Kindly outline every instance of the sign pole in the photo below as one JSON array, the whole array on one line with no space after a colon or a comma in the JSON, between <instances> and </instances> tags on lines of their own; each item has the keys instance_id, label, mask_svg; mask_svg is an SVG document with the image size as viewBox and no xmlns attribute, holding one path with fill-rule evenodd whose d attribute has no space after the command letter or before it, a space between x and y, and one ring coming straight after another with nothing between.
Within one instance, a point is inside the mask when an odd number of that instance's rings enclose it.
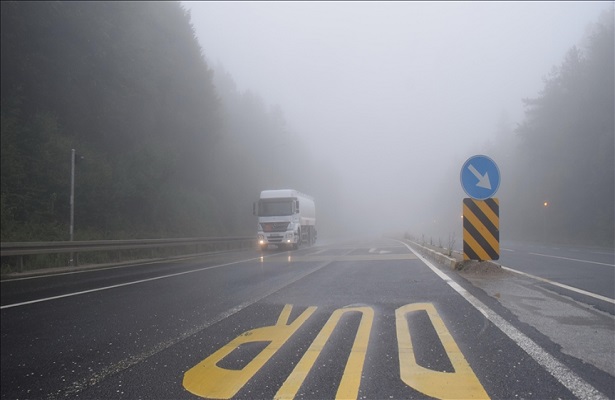
<instances>
[{"instance_id":1,"label":"sign pole","mask_svg":"<svg viewBox=\"0 0 615 400\"><path fill-rule=\"evenodd\" d=\"M460 178L463 189L470 198L463 198L463 255L465 260L475 260L482 261L499 259L500 254L499 241L499 200L493 197L500 185L500 172L496 163L489 157L482 155L475 155L467 160L462 167L460 174Z\"/></svg>"}]
</instances>

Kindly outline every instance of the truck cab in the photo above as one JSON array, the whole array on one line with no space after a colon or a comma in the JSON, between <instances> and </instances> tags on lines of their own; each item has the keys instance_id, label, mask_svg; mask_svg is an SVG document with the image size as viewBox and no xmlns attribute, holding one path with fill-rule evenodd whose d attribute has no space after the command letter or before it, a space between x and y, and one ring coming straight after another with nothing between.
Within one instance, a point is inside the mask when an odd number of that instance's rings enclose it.
<instances>
[{"instance_id":1,"label":"truck cab","mask_svg":"<svg viewBox=\"0 0 615 400\"><path fill-rule=\"evenodd\" d=\"M260 249L265 250L271 245L296 249L302 244L313 245L316 239L315 218L315 208L313 198L298 191L290 189L283 189L279 190L266 190L261 192L259 201L253 204L253 214L258 217L257 239Z\"/></svg>"}]
</instances>

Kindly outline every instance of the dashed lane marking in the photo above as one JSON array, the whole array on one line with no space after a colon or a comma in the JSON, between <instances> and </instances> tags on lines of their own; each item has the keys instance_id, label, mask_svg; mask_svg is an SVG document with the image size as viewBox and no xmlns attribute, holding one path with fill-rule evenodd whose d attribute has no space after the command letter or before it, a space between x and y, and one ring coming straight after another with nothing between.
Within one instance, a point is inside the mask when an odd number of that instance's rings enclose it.
<instances>
[{"instance_id":1,"label":"dashed lane marking","mask_svg":"<svg viewBox=\"0 0 615 400\"><path fill-rule=\"evenodd\" d=\"M167 341L162 342L147 350L137 355L130 356L117 363L109 365L91 375L86 377L79 381L75 381L69 386L59 391L48 398L51 400L62 398L75 397L76 394L88 388L96 385L110 376L114 375L140 363L153 356L171 347L217 323L224 320L250 306L312 274L330 264L326 262L320 264L300 275L275 287L270 290L255 297L222 313L207 321L184 332L178 336Z\"/></svg>"}]
</instances>

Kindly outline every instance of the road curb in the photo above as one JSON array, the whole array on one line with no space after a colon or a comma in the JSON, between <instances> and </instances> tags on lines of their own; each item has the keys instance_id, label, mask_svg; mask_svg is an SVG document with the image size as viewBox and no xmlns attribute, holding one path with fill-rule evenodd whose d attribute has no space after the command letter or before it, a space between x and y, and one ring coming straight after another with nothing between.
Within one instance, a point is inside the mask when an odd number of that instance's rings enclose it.
<instances>
[{"instance_id":1,"label":"road curb","mask_svg":"<svg viewBox=\"0 0 615 400\"><path fill-rule=\"evenodd\" d=\"M502 266L492 261L460 260L456 258L448 256L436 250L431 249L416 242L409 240L405 240L406 242L418 248L421 253L429 257L440 264L447 266L456 271L463 271L473 266L482 265L489 265L499 270L502 269Z\"/></svg>"},{"instance_id":2,"label":"road curb","mask_svg":"<svg viewBox=\"0 0 615 400\"><path fill-rule=\"evenodd\" d=\"M430 257L439 263L447 266L454 270L459 268L457 266L462 264L460 262L453 258L431 249L412 241L406 240L411 244L419 248L422 253Z\"/></svg>"}]
</instances>

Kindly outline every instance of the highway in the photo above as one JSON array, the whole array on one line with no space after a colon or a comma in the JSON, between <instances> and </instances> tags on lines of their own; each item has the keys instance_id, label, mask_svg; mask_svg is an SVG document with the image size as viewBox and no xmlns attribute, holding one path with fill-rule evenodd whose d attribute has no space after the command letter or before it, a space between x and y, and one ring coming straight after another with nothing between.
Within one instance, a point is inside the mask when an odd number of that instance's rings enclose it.
<instances>
[{"instance_id":1,"label":"highway","mask_svg":"<svg viewBox=\"0 0 615 400\"><path fill-rule=\"evenodd\" d=\"M615 253L613 249L595 248L576 246L553 245L549 246L514 242L504 242L501 246L501 256L498 263L515 269L600 295L612 298L615 291Z\"/></svg>"},{"instance_id":2,"label":"highway","mask_svg":"<svg viewBox=\"0 0 615 400\"><path fill-rule=\"evenodd\" d=\"M458 398L529 399L615 399L615 318L612 310L613 278L612 254L577 254L571 249L552 252L507 244L500 260L504 265L535 276L557 280L602 297L571 296L568 290L505 270L498 273L458 273L431 260L404 242L392 238L323 243L293 251L236 251L150 264L92 269L1 280L2 398L169 399L229 398L248 399L285 398L325 399L330 398L396 399Z\"/></svg>"}]
</instances>

